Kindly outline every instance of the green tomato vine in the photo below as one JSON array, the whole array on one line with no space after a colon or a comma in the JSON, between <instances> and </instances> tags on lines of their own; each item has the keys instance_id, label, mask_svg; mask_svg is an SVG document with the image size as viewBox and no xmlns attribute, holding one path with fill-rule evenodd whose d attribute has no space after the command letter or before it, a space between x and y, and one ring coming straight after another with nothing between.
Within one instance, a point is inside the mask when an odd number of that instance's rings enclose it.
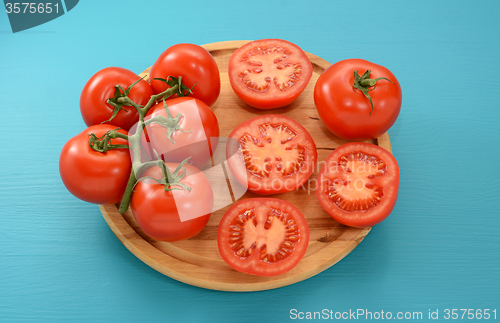
<instances>
[{"instance_id":1,"label":"green tomato vine","mask_svg":"<svg viewBox=\"0 0 500 323\"><path fill-rule=\"evenodd\" d=\"M141 137L145 127L149 124L159 124L167 129L167 138L173 142L171 138L172 134L177 130L187 132L192 130L183 131L179 124L182 114L178 114L174 119L164 101L175 93L180 97L188 95L192 93L192 89L182 84L182 77L175 78L171 76L166 79L157 78L155 79L166 83L170 87L163 92L152 96L146 105L142 106L132 101L128 96L133 86L139 82L142 78L132 84L124 90L120 85L115 86L114 97L107 100L107 103L113 106L114 110L110 119L104 122L110 122L124 106L131 106L136 109L139 115L139 119L135 133L127 135L118 132L119 128L107 132L104 136L98 137L94 134L89 134L89 147L94 150L103 153L112 149L132 149L132 168L128 182L119 209L119 213L125 213L129 206L133 190L138 181L149 177L137 178L146 170L155 166L162 168L163 179L153 179L158 183L164 185L166 192L175 189L191 190L191 188L180 182L185 175L185 169L183 165L188 162L189 158L180 163L176 170L172 174L168 169L164 161L156 154L156 160L145 162L141 162ZM145 121L144 118L153 105L162 100L167 113L167 117L159 115ZM116 145L111 143L111 139L115 139L119 137L128 141L129 145Z\"/></svg>"}]
</instances>

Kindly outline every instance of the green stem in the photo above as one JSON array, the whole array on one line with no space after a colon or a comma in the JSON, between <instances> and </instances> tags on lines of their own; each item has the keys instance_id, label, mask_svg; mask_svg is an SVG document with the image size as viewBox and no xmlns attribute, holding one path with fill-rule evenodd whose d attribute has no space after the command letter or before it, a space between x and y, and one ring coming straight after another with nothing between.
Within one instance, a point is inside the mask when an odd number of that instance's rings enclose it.
<instances>
[{"instance_id":1,"label":"green stem","mask_svg":"<svg viewBox=\"0 0 500 323\"><path fill-rule=\"evenodd\" d=\"M123 195L120 206L118 211L121 215L122 214L126 212L129 206L133 191L133 187L134 188L137 181L135 174L136 173L132 170L127 184L126 189Z\"/></svg>"},{"instance_id":2,"label":"green stem","mask_svg":"<svg viewBox=\"0 0 500 323\"><path fill-rule=\"evenodd\" d=\"M185 176L179 174L181 168L188 159L181 163L174 173L170 174L164 162L157 156L157 160L145 162L141 162L141 137L146 125L152 122L156 122L167 128L171 132L177 130L178 126L178 122L181 115L175 118L171 117L167 118L163 117L155 118L145 121L144 119L147 113L153 106L157 102L165 99L176 93L180 96L184 96L184 92L192 93L192 90L183 85L181 77L177 79L173 77L163 80L170 86L167 90L152 96L148 102L144 107L132 101L128 96L132 87L142 79L139 79L125 90L119 85L115 86L115 90L114 97L108 99L106 102L115 108L110 119L105 122L111 121L124 106L131 106L136 109L139 115L139 120L134 134L130 135L126 135L118 132L119 128L109 131L103 136L98 138L94 133L89 135L89 144L90 148L103 153L111 149L125 148L132 149L132 167L128 182L119 207L119 213L123 213L127 211L130 203L134 188L141 174L147 169L154 166L161 166L164 177L161 181L165 186L165 190L170 190L169 177L171 177L175 180L175 184L182 187L182 189L189 189L185 184L179 182ZM119 145L111 144L111 139L121 138L128 141L128 145Z\"/></svg>"},{"instance_id":3,"label":"green stem","mask_svg":"<svg viewBox=\"0 0 500 323\"><path fill-rule=\"evenodd\" d=\"M177 92L179 89L179 85L177 84L160 93L155 95L151 96L151 98L146 105L142 108L138 109L139 115L140 120L143 121L145 116L151 107L158 101L162 99L165 99Z\"/></svg>"},{"instance_id":4,"label":"green stem","mask_svg":"<svg viewBox=\"0 0 500 323\"><path fill-rule=\"evenodd\" d=\"M122 198L118 212L121 214L126 212L129 206L135 185L137 184L138 178L145 171L150 168L154 166L160 166L162 162L161 160L156 160L138 164L135 169L133 166L126 189Z\"/></svg>"},{"instance_id":5,"label":"green stem","mask_svg":"<svg viewBox=\"0 0 500 323\"><path fill-rule=\"evenodd\" d=\"M131 106L135 108L137 110L141 108L141 106L137 104L128 97L119 97L116 101L120 104L122 105Z\"/></svg>"},{"instance_id":6,"label":"green stem","mask_svg":"<svg viewBox=\"0 0 500 323\"><path fill-rule=\"evenodd\" d=\"M141 135L148 121L144 122L144 118L151 107L159 100L170 96L179 90L179 85L175 85L164 91L151 97L147 104L143 107L132 105L139 112L139 122L136 131L133 135L128 136L129 144L132 150L133 154L132 168L128 183L118 210L120 214L125 213L128 209L134 188L137 182L137 179L143 171L155 165L160 164L156 161L141 163Z\"/></svg>"},{"instance_id":7,"label":"green stem","mask_svg":"<svg viewBox=\"0 0 500 323\"><path fill-rule=\"evenodd\" d=\"M370 79L371 71L369 70L365 71L365 73L361 76L359 75L357 69L354 73L354 82L353 87L356 89L361 91L369 100L371 107L370 116L374 109L374 108L371 96L370 96L369 92L374 90L378 81L382 80L386 80L394 84L392 81L387 78L383 77L379 77L375 79Z\"/></svg>"},{"instance_id":8,"label":"green stem","mask_svg":"<svg viewBox=\"0 0 500 323\"><path fill-rule=\"evenodd\" d=\"M112 139L120 138L128 141L129 140L129 136L119 132L118 133L117 129L116 129L111 132L110 137Z\"/></svg>"}]
</instances>

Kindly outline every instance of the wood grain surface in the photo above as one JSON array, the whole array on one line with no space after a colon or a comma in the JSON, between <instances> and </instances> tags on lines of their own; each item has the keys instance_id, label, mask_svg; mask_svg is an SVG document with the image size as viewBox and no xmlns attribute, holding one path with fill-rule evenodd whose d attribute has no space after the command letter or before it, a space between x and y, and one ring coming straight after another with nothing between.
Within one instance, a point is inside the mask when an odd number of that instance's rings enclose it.
<instances>
[{"instance_id":1,"label":"wood grain surface","mask_svg":"<svg viewBox=\"0 0 500 323\"><path fill-rule=\"evenodd\" d=\"M271 196L290 202L299 208L306 217L310 231L310 239L307 253L298 265L288 273L273 277L258 277L237 272L228 266L222 259L219 253L216 240L218 224L229 205L213 213L205 229L197 236L188 240L170 243L157 241L144 234L138 226L130 210L122 215L117 212L117 207L113 205L99 206L106 221L114 233L129 250L146 264L158 271L176 280L203 288L228 291L253 291L277 288L301 281L321 272L335 264L355 248L369 232L371 228L353 228L342 225L333 220L322 208L317 200L314 189L319 170L331 151L346 141L336 137L328 131L321 121L314 106L313 95L314 86L318 77L331 64L312 54L306 53L314 66L313 75L307 87L297 100L287 107L265 111L252 108L241 101L232 91L227 74L228 62L232 52L248 41L229 41L203 45L213 55L219 67L221 78L221 94L212 108L218 118L221 137L226 137L239 124L253 117L264 114L282 114L297 120L308 130L315 141L318 151L318 164L308 183L296 191ZM385 134L371 142L391 151L389 136ZM241 199L259 197L254 193L246 192ZM148 79L149 68L140 75Z\"/></svg>"}]
</instances>

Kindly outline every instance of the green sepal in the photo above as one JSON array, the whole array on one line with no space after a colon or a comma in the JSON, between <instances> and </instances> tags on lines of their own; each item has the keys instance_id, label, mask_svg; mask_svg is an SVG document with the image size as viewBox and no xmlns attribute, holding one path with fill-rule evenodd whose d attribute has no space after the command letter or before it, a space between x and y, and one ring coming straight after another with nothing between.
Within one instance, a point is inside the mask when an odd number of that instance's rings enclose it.
<instances>
[{"instance_id":1,"label":"green sepal","mask_svg":"<svg viewBox=\"0 0 500 323\"><path fill-rule=\"evenodd\" d=\"M130 149L129 145L119 144L111 144L111 140L119 137L128 140L128 135L119 134L116 132L122 128L118 128L113 130L107 131L102 137L98 137L93 133L89 134L89 147L94 150L98 152L104 153L109 150L116 149Z\"/></svg>"},{"instance_id":2,"label":"green sepal","mask_svg":"<svg viewBox=\"0 0 500 323\"><path fill-rule=\"evenodd\" d=\"M187 86L182 83L182 77L180 76L176 78L172 76L168 76L165 80L165 78L155 78L152 80L156 80L161 81L165 83L170 87L172 87L177 84L179 85L179 89L177 93L176 94L180 97L188 96L188 95L193 93L193 89L196 84L194 84L192 88L187 87ZM165 99L168 97L163 97L160 99Z\"/></svg>"},{"instance_id":3,"label":"green sepal","mask_svg":"<svg viewBox=\"0 0 500 323\"><path fill-rule=\"evenodd\" d=\"M365 96L365 97L369 99L371 106L370 116L374 109L373 103L371 97L368 92L373 91L376 87L376 83L380 80L386 80L394 84L395 83L385 77L381 77L374 79L370 79L371 71L367 69L362 76L359 75L358 70L354 70L354 82L353 87L361 91Z\"/></svg>"},{"instance_id":4,"label":"green sepal","mask_svg":"<svg viewBox=\"0 0 500 323\"><path fill-rule=\"evenodd\" d=\"M134 186L140 181L146 179L151 179L159 184L164 185L164 191L183 190L190 191L193 189L180 181L186 176L186 170L183 166L188 162L191 157L189 157L181 162L172 173L163 161L162 161L160 156L154 151L158 161L160 161L160 165L158 165L162 171L162 178L160 179L154 178L150 176L147 176L139 178ZM185 171L181 173L182 169ZM174 187L172 186L181 186L179 187Z\"/></svg>"},{"instance_id":5,"label":"green sepal","mask_svg":"<svg viewBox=\"0 0 500 323\"><path fill-rule=\"evenodd\" d=\"M109 122L115 118L119 111L123 110L124 112L129 110L122 108L125 106L131 106L136 109L141 108L144 106L134 103L128 96L132 88L145 77L142 77L136 81L130 85L125 89L119 84L115 86L114 97L107 99L106 103L110 104L114 109L110 119L102 122L103 123Z\"/></svg>"},{"instance_id":6,"label":"green sepal","mask_svg":"<svg viewBox=\"0 0 500 323\"><path fill-rule=\"evenodd\" d=\"M165 100L163 100L163 105L165 110L167 114L167 117L162 117L150 123L152 123L157 124L163 126L167 131L166 137L174 144L175 143L172 138L172 134L173 135L175 131L186 132L193 132L189 129L187 130L183 130L180 125L180 121L183 115L179 112L174 118L172 115L166 104Z\"/></svg>"}]
</instances>

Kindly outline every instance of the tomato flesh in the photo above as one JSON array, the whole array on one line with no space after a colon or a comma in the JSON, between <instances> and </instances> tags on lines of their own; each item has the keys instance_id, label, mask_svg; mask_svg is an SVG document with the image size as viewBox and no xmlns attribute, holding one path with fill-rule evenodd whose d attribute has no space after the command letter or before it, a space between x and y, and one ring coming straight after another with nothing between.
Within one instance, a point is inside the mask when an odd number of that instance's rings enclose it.
<instances>
[{"instance_id":1,"label":"tomato flesh","mask_svg":"<svg viewBox=\"0 0 500 323\"><path fill-rule=\"evenodd\" d=\"M267 109L282 107L291 103L297 98L307 85L312 75L312 65L305 53L295 44L280 39L264 39L245 44L234 52L230 60L228 69L231 86L237 95L247 104L256 108Z\"/></svg>"},{"instance_id":2,"label":"tomato flesh","mask_svg":"<svg viewBox=\"0 0 500 323\"><path fill-rule=\"evenodd\" d=\"M388 151L376 145L365 143L348 143L337 148L328 158L319 176L319 187L317 195L321 205L335 220L348 226L361 227L366 227L374 225L384 220L392 211L396 202L399 183L399 168L395 159Z\"/></svg>"},{"instance_id":3,"label":"tomato flesh","mask_svg":"<svg viewBox=\"0 0 500 323\"><path fill-rule=\"evenodd\" d=\"M329 180L329 184L327 188L328 198L344 211L366 211L377 205L383 196L383 190L374 183L375 178L386 175L387 167L383 161L377 157L365 154L361 152L353 152L339 158L338 166L345 172L340 176L332 180ZM369 182L364 181L369 179Z\"/></svg>"},{"instance_id":4,"label":"tomato flesh","mask_svg":"<svg viewBox=\"0 0 500 323\"><path fill-rule=\"evenodd\" d=\"M317 157L317 153L315 143L305 128L292 119L281 115L265 115L251 119L240 125L230 134L230 138L235 138L238 142L242 160L235 160L228 157L229 166L236 179L242 184L247 186L250 191L260 194L269 194L282 193L294 190L301 186L311 176ZM237 162L242 162L245 167L238 167Z\"/></svg>"},{"instance_id":5,"label":"tomato flesh","mask_svg":"<svg viewBox=\"0 0 500 323\"><path fill-rule=\"evenodd\" d=\"M256 176L269 178L273 168L284 177L295 174L305 164L305 147L299 144L294 145L292 144L288 145L286 144L297 137L297 133L289 128L287 124L274 124L266 123L259 125L260 132L264 137L262 141L258 138L246 133L239 140L245 160L245 164L249 172Z\"/></svg>"},{"instance_id":6,"label":"tomato flesh","mask_svg":"<svg viewBox=\"0 0 500 323\"><path fill-rule=\"evenodd\" d=\"M309 238L309 232L306 220L300 211L293 205L285 201L277 199L261 198L243 200L237 203L226 212L219 226L218 237L218 244L220 252L223 258L232 268L245 273L263 276L272 276L281 274L290 270L301 260L306 251Z\"/></svg>"}]
</instances>

